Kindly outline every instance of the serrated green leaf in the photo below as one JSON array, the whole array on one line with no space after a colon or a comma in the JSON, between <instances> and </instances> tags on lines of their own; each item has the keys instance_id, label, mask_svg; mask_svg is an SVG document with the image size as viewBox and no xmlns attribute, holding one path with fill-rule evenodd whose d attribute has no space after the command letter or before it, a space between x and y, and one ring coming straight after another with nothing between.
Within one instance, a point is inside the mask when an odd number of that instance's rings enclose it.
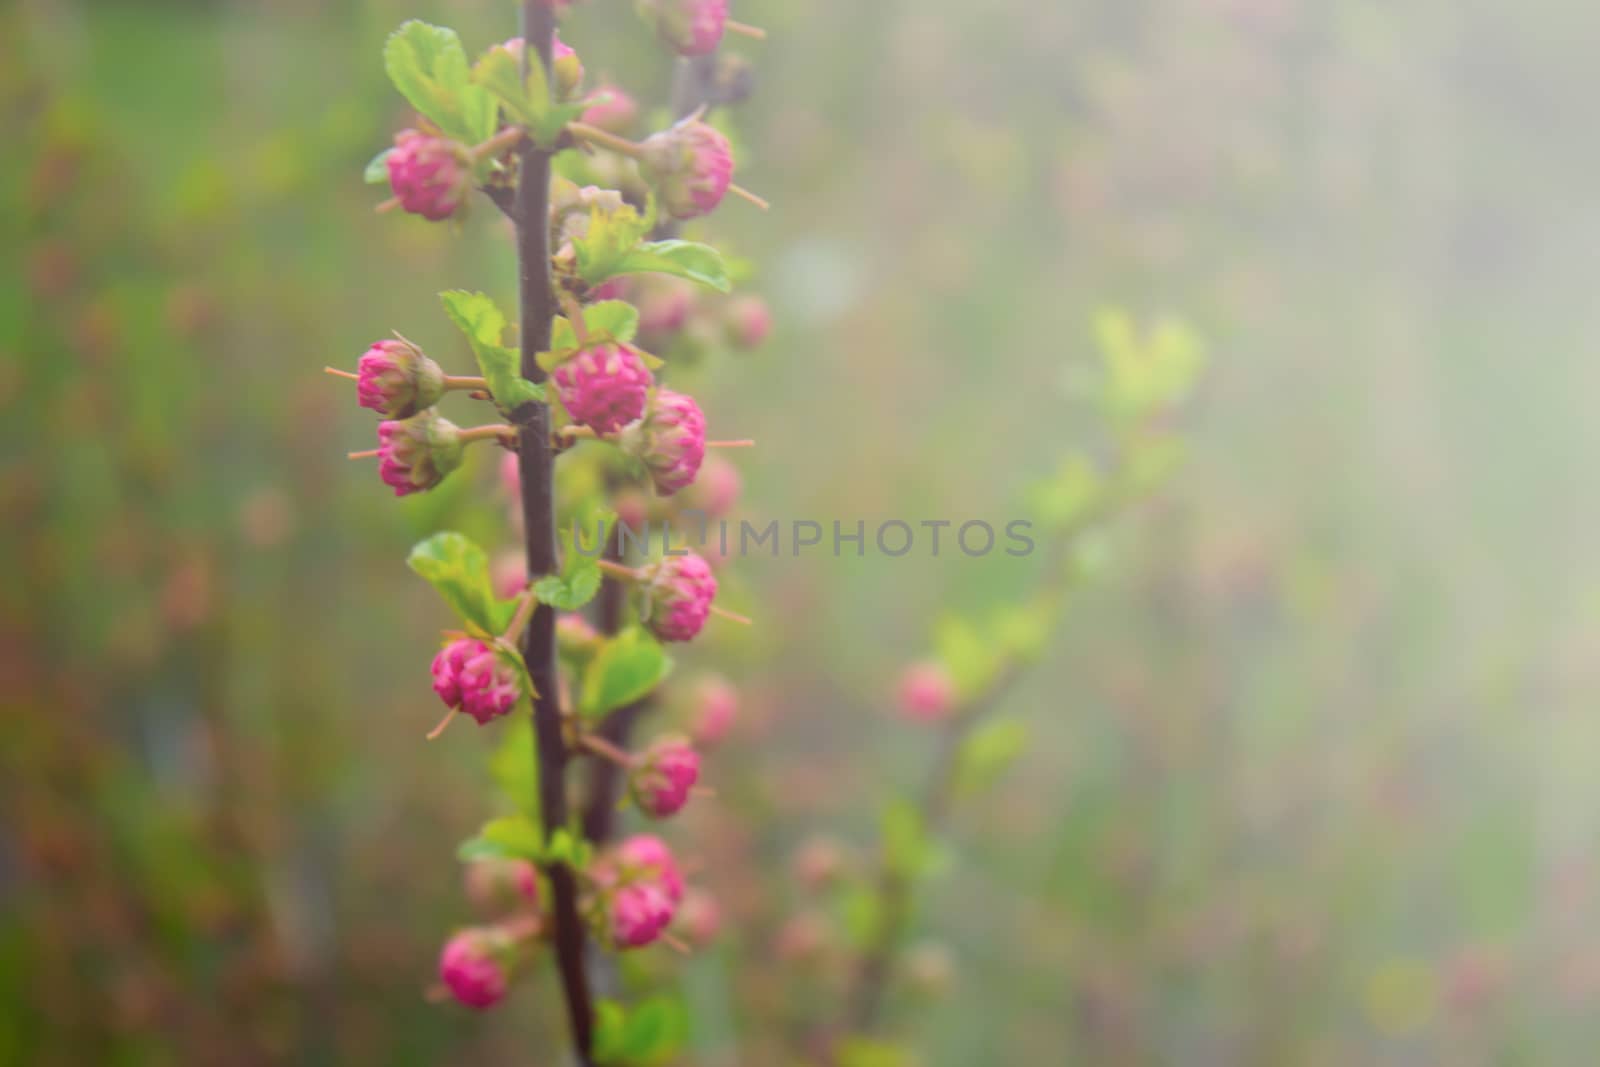
<instances>
[{"instance_id":1,"label":"serrated green leaf","mask_svg":"<svg viewBox=\"0 0 1600 1067\"><path fill-rule=\"evenodd\" d=\"M598 559L575 551L571 543L572 533L568 530L562 533L565 548L561 574L543 576L533 585L534 593L541 602L561 611L577 611L590 602L599 590L602 580Z\"/></svg>"},{"instance_id":2,"label":"serrated green leaf","mask_svg":"<svg viewBox=\"0 0 1600 1067\"><path fill-rule=\"evenodd\" d=\"M639 626L630 626L609 639L590 662L585 672L579 709L585 716L594 717L642 699L662 683L672 670L673 662L658 642Z\"/></svg>"},{"instance_id":3,"label":"serrated green leaf","mask_svg":"<svg viewBox=\"0 0 1600 1067\"><path fill-rule=\"evenodd\" d=\"M659 273L684 278L722 293L731 292L732 284L720 253L710 246L682 240L669 240L646 243L634 248L622 257L611 272L611 276L635 273Z\"/></svg>"},{"instance_id":4,"label":"serrated green leaf","mask_svg":"<svg viewBox=\"0 0 1600 1067\"><path fill-rule=\"evenodd\" d=\"M453 290L439 294L446 313L466 337L497 405L508 414L525 403L544 400L545 394L543 387L526 379L520 373L520 358L517 351L502 344L501 339L507 326L507 319L492 299L482 293Z\"/></svg>"},{"instance_id":5,"label":"serrated green leaf","mask_svg":"<svg viewBox=\"0 0 1600 1067\"><path fill-rule=\"evenodd\" d=\"M954 778L956 790L963 793L972 793L987 788L1005 771L1026 748L1028 734L1026 724L1014 718L1009 717L995 719L976 727L963 741L958 752Z\"/></svg>"},{"instance_id":6,"label":"serrated green leaf","mask_svg":"<svg viewBox=\"0 0 1600 1067\"><path fill-rule=\"evenodd\" d=\"M473 80L493 96L505 110L508 119L517 124L530 125L540 114L535 98L531 96L521 76L519 60L507 49L498 45L484 54L473 69Z\"/></svg>"},{"instance_id":7,"label":"serrated green leaf","mask_svg":"<svg viewBox=\"0 0 1600 1067\"><path fill-rule=\"evenodd\" d=\"M371 159L364 169L363 174L363 179L366 184L385 184L389 182L389 176L387 164L388 159L394 150L392 146L381 151Z\"/></svg>"},{"instance_id":8,"label":"serrated green leaf","mask_svg":"<svg viewBox=\"0 0 1600 1067\"><path fill-rule=\"evenodd\" d=\"M480 94L473 94L466 54L455 31L418 20L410 20L400 26L386 41L384 52L385 69L394 85L417 111L432 121L445 135L472 145L483 139ZM491 113L488 133L493 133L493 117Z\"/></svg>"},{"instance_id":9,"label":"serrated green leaf","mask_svg":"<svg viewBox=\"0 0 1600 1067\"><path fill-rule=\"evenodd\" d=\"M576 269L581 279L591 287L628 271L621 267L626 258L636 249L653 224L654 210L642 215L630 205L606 212L597 205L591 208L588 227L583 235L572 240Z\"/></svg>"},{"instance_id":10,"label":"serrated green leaf","mask_svg":"<svg viewBox=\"0 0 1600 1067\"><path fill-rule=\"evenodd\" d=\"M586 338L590 346L607 342L628 343L636 336L639 318L637 309L625 301L611 300L596 303L585 308L583 313ZM538 362L547 372L576 355L579 350L577 337L570 321L565 316L558 316L553 320L550 349L539 354ZM634 349L640 360L651 370L659 369L665 363L654 355L639 349Z\"/></svg>"},{"instance_id":11,"label":"serrated green leaf","mask_svg":"<svg viewBox=\"0 0 1600 1067\"><path fill-rule=\"evenodd\" d=\"M509 623L512 604L498 600L493 593L486 554L478 545L460 533L446 531L434 535L417 544L407 558L408 566L432 585L461 619L486 633L498 633Z\"/></svg>"},{"instance_id":12,"label":"serrated green leaf","mask_svg":"<svg viewBox=\"0 0 1600 1067\"><path fill-rule=\"evenodd\" d=\"M543 852L543 835L538 824L523 814L495 818L484 825L476 836L462 843L457 850L458 858L464 862L491 858L539 860Z\"/></svg>"}]
</instances>

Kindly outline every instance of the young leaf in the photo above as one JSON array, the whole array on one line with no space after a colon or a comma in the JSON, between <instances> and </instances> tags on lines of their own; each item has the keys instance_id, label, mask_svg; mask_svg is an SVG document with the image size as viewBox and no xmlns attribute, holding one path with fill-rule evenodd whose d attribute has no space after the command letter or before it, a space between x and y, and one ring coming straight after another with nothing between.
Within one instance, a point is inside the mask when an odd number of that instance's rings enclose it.
<instances>
[{"instance_id":1,"label":"young leaf","mask_svg":"<svg viewBox=\"0 0 1600 1067\"><path fill-rule=\"evenodd\" d=\"M394 150L392 146L378 153L366 166L363 173L363 181L368 184L386 184L389 180L387 161Z\"/></svg>"},{"instance_id":2,"label":"young leaf","mask_svg":"<svg viewBox=\"0 0 1600 1067\"><path fill-rule=\"evenodd\" d=\"M579 711L586 716L598 716L642 698L655 689L671 672L674 663L657 641L638 626L631 626L609 639L588 665L584 676Z\"/></svg>"},{"instance_id":3,"label":"young leaf","mask_svg":"<svg viewBox=\"0 0 1600 1067\"><path fill-rule=\"evenodd\" d=\"M518 352L500 343L508 321L494 302L486 294L452 290L440 294L446 313L467 338L496 404L507 413L528 402L545 399L542 387L522 377Z\"/></svg>"},{"instance_id":4,"label":"young leaf","mask_svg":"<svg viewBox=\"0 0 1600 1067\"><path fill-rule=\"evenodd\" d=\"M473 71L473 80L499 101L510 121L523 125L530 125L539 115L538 98L532 97L521 77L519 61L507 48L497 46L491 49L480 58Z\"/></svg>"},{"instance_id":5,"label":"young leaf","mask_svg":"<svg viewBox=\"0 0 1600 1067\"><path fill-rule=\"evenodd\" d=\"M919 811L907 800L899 799L892 802L883 813L881 829L885 862L890 870L908 878L915 879L928 871L934 861L935 845L929 836L925 820Z\"/></svg>"},{"instance_id":6,"label":"young leaf","mask_svg":"<svg viewBox=\"0 0 1600 1067\"><path fill-rule=\"evenodd\" d=\"M589 224L585 233L572 241L579 276L589 285L597 285L617 275L629 272L621 264L637 247L653 223L653 211L642 216L630 204L606 212L597 205L591 208Z\"/></svg>"},{"instance_id":7,"label":"young leaf","mask_svg":"<svg viewBox=\"0 0 1600 1067\"><path fill-rule=\"evenodd\" d=\"M445 135L470 144L481 140L481 115L471 97L470 73L465 52L456 31L411 19L401 25L387 40L384 50L385 69L394 85L418 111L432 121ZM492 115L488 132L493 132Z\"/></svg>"},{"instance_id":8,"label":"young leaf","mask_svg":"<svg viewBox=\"0 0 1600 1067\"><path fill-rule=\"evenodd\" d=\"M624 255L611 274L616 275L635 273L660 273L684 278L724 294L731 290L732 284L720 253L710 246L681 240L666 240L639 245Z\"/></svg>"},{"instance_id":9,"label":"young leaf","mask_svg":"<svg viewBox=\"0 0 1600 1067\"><path fill-rule=\"evenodd\" d=\"M515 715L504 726L503 735L489 761L490 773L497 787L515 806L519 812L536 825L540 825L539 770L536 758L531 718L526 715Z\"/></svg>"},{"instance_id":10,"label":"young leaf","mask_svg":"<svg viewBox=\"0 0 1600 1067\"><path fill-rule=\"evenodd\" d=\"M1000 658L994 646L972 622L958 616L946 615L935 624L933 635L935 654L949 672L958 694L965 697L981 692L1000 669Z\"/></svg>"},{"instance_id":11,"label":"young leaf","mask_svg":"<svg viewBox=\"0 0 1600 1067\"><path fill-rule=\"evenodd\" d=\"M508 623L507 605L500 603L493 594L486 553L465 535L454 532L440 532L417 544L406 561L412 570L431 584L462 620L475 626L483 632L496 633Z\"/></svg>"},{"instance_id":12,"label":"young leaf","mask_svg":"<svg viewBox=\"0 0 1600 1067\"><path fill-rule=\"evenodd\" d=\"M956 789L963 793L976 792L988 787L1010 766L1026 747L1027 731L1025 724L1014 718L997 718L974 729L960 746L954 778Z\"/></svg>"},{"instance_id":13,"label":"young leaf","mask_svg":"<svg viewBox=\"0 0 1600 1067\"><path fill-rule=\"evenodd\" d=\"M458 846L457 857L464 862L492 858L539 860L543 852L543 835L538 824L521 814L496 818L484 825L476 836Z\"/></svg>"},{"instance_id":14,"label":"young leaf","mask_svg":"<svg viewBox=\"0 0 1600 1067\"><path fill-rule=\"evenodd\" d=\"M572 534L570 530L561 533L565 546L561 574L543 576L534 585L534 593L541 602L561 611L577 611L592 600L600 588L602 577L597 559L575 551L571 543Z\"/></svg>"}]
</instances>

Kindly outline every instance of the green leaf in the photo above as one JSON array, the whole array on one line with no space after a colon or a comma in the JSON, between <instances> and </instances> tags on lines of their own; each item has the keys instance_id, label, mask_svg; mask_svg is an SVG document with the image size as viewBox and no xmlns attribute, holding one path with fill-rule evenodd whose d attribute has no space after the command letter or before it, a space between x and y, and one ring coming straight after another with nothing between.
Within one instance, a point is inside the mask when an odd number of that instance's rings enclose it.
<instances>
[{"instance_id":1,"label":"green leaf","mask_svg":"<svg viewBox=\"0 0 1600 1067\"><path fill-rule=\"evenodd\" d=\"M493 594L486 554L478 545L460 533L446 531L434 535L417 544L407 558L408 566L432 585L462 620L485 633L498 633L508 624L513 605L498 600Z\"/></svg>"},{"instance_id":2,"label":"green leaf","mask_svg":"<svg viewBox=\"0 0 1600 1067\"><path fill-rule=\"evenodd\" d=\"M584 676L579 711L586 716L594 717L639 700L655 689L671 672L674 663L656 640L639 626L631 626L609 639L589 663Z\"/></svg>"},{"instance_id":3,"label":"green leaf","mask_svg":"<svg viewBox=\"0 0 1600 1067\"><path fill-rule=\"evenodd\" d=\"M507 797L520 813L536 825L540 825L539 772L531 716L515 714L505 726L500 740L489 761L490 773L498 789Z\"/></svg>"},{"instance_id":4,"label":"green leaf","mask_svg":"<svg viewBox=\"0 0 1600 1067\"><path fill-rule=\"evenodd\" d=\"M618 275L630 272L621 266L628 256L635 251L653 224L653 210L642 215L630 205L607 211L596 205L591 207L589 224L583 236L572 239L576 268L581 279L591 287Z\"/></svg>"},{"instance_id":5,"label":"green leaf","mask_svg":"<svg viewBox=\"0 0 1600 1067\"><path fill-rule=\"evenodd\" d=\"M933 641L936 657L947 669L959 695L964 698L981 692L993 679L1001 667L1001 658L998 650L970 620L954 615L946 615L935 624Z\"/></svg>"},{"instance_id":6,"label":"green leaf","mask_svg":"<svg viewBox=\"0 0 1600 1067\"><path fill-rule=\"evenodd\" d=\"M658 996L644 1001L630 1012L614 1001L603 1001L598 1005L595 1055L600 1063L645 1067L666 1062L678 1054L688 1038L689 1024L686 1006L677 998Z\"/></svg>"},{"instance_id":7,"label":"green leaf","mask_svg":"<svg viewBox=\"0 0 1600 1067\"><path fill-rule=\"evenodd\" d=\"M378 153L364 168L363 177L364 182L368 184L386 184L389 180L387 161L394 150L392 146Z\"/></svg>"},{"instance_id":8,"label":"green leaf","mask_svg":"<svg viewBox=\"0 0 1600 1067\"><path fill-rule=\"evenodd\" d=\"M722 293L731 292L732 284L720 253L710 246L682 240L667 240L642 244L624 255L611 274L616 275L635 273L660 273L684 278ZM598 284L586 278L592 284Z\"/></svg>"},{"instance_id":9,"label":"green leaf","mask_svg":"<svg viewBox=\"0 0 1600 1067\"><path fill-rule=\"evenodd\" d=\"M558 575L545 575L534 584L534 594L541 602L561 611L577 611L592 600L600 588L602 580L598 559L575 551L572 545L572 530L562 531L562 538L565 545L562 572Z\"/></svg>"},{"instance_id":10,"label":"green leaf","mask_svg":"<svg viewBox=\"0 0 1600 1067\"><path fill-rule=\"evenodd\" d=\"M490 297L482 293L453 290L439 294L446 313L466 337L497 405L507 414L530 401L543 401L545 394L542 387L521 377L519 353L500 342L507 325L506 317Z\"/></svg>"},{"instance_id":11,"label":"green leaf","mask_svg":"<svg viewBox=\"0 0 1600 1067\"><path fill-rule=\"evenodd\" d=\"M838 1067L911 1067L916 1062L911 1052L902 1046L883 1041L860 1037L850 1037L841 1041L836 1051L836 1060Z\"/></svg>"},{"instance_id":12,"label":"green leaf","mask_svg":"<svg viewBox=\"0 0 1600 1067\"><path fill-rule=\"evenodd\" d=\"M909 800L897 799L889 804L882 817L881 830L885 862L889 870L913 879L926 872L933 862L934 845L928 834L926 823L921 814Z\"/></svg>"},{"instance_id":13,"label":"green leaf","mask_svg":"<svg viewBox=\"0 0 1600 1067\"><path fill-rule=\"evenodd\" d=\"M1014 718L1009 717L995 719L975 728L962 743L958 752L954 778L956 790L963 793L973 793L988 787L1006 770L1025 749L1028 737L1026 724Z\"/></svg>"},{"instance_id":14,"label":"green leaf","mask_svg":"<svg viewBox=\"0 0 1600 1067\"><path fill-rule=\"evenodd\" d=\"M1063 530L1087 518L1101 502L1103 489L1094 465L1080 453L1066 456L1055 473L1034 487L1030 494L1030 504L1042 523L1055 530Z\"/></svg>"},{"instance_id":15,"label":"green leaf","mask_svg":"<svg viewBox=\"0 0 1600 1067\"><path fill-rule=\"evenodd\" d=\"M537 103L540 98L532 95L521 77L519 61L509 50L497 45L481 56L473 71L473 80L500 102L511 122L525 126L531 125L541 113Z\"/></svg>"},{"instance_id":16,"label":"green leaf","mask_svg":"<svg viewBox=\"0 0 1600 1067\"><path fill-rule=\"evenodd\" d=\"M387 40L384 50L385 69L394 85L416 110L429 119L447 136L474 145L494 132L493 98L480 87L473 86L465 52L456 31L412 19L400 26ZM489 107L485 132L484 101Z\"/></svg>"},{"instance_id":17,"label":"green leaf","mask_svg":"<svg viewBox=\"0 0 1600 1067\"><path fill-rule=\"evenodd\" d=\"M458 846L457 857L464 862L493 858L539 860L543 852L543 836L538 824L522 814L495 818L484 825L476 836Z\"/></svg>"}]
</instances>

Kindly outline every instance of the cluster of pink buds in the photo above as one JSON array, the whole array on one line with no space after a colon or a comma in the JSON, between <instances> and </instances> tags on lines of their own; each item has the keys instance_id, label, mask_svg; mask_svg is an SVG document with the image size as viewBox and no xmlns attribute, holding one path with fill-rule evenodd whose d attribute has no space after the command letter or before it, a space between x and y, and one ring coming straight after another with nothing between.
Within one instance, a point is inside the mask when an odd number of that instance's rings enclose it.
<instances>
[{"instance_id":1,"label":"cluster of pink buds","mask_svg":"<svg viewBox=\"0 0 1600 1067\"><path fill-rule=\"evenodd\" d=\"M616 947L623 949L644 947L660 939L672 922L685 893L683 877L671 851L661 839L652 835L636 835L622 841L611 853L596 861L590 871L590 881L595 891L592 914L604 937Z\"/></svg>"},{"instance_id":2,"label":"cluster of pink buds","mask_svg":"<svg viewBox=\"0 0 1600 1067\"><path fill-rule=\"evenodd\" d=\"M393 193L404 210L433 221L440 221L453 215L464 206L472 187L472 160L467 147L441 136L407 128L396 135L394 148L387 158L387 168Z\"/></svg>"},{"instance_id":3,"label":"cluster of pink buds","mask_svg":"<svg viewBox=\"0 0 1600 1067\"><path fill-rule=\"evenodd\" d=\"M705 122L692 117L650 136L638 147L641 170L657 191L662 207L675 218L686 220L706 215L716 209L730 188L734 166L731 147L726 137Z\"/></svg>"},{"instance_id":4,"label":"cluster of pink buds","mask_svg":"<svg viewBox=\"0 0 1600 1067\"><path fill-rule=\"evenodd\" d=\"M704 414L691 396L663 388L656 391L642 419L631 425L622 433L619 442L624 450L643 462L658 493L667 497L695 482L704 458L706 446L706 428Z\"/></svg>"},{"instance_id":5,"label":"cluster of pink buds","mask_svg":"<svg viewBox=\"0 0 1600 1067\"><path fill-rule=\"evenodd\" d=\"M612 433L643 416L653 377L637 350L626 344L603 343L583 350L554 369L550 377L561 403L573 420L600 434Z\"/></svg>"},{"instance_id":6,"label":"cluster of pink buds","mask_svg":"<svg viewBox=\"0 0 1600 1067\"><path fill-rule=\"evenodd\" d=\"M513 710L521 696L523 687L520 668L511 656L473 638L460 638L449 643L434 658L431 668L434 691L447 707L465 712L482 725Z\"/></svg>"},{"instance_id":7,"label":"cluster of pink buds","mask_svg":"<svg viewBox=\"0 0 1600 1067\"><path fill-rule=\"evenodd\" d=\"M655 741L639 760L629 777L629 793L642 812L653 818L665 818L677 813L685 806L699 777L701 759L688 741L680 737L666 737Z\"/></svg>"},{"instance_id":8,"label":"cluster of pink buds","mask_svg":"<svg viewBox=\"0 0 1600 1067\"><path fill-rule=\"evenodd\" d=\"M660 640L668 642L685 642L693 640L700 632L711 613L718 586L710 567L702 557L688 552L684 555L667 556L643 569L646 597L644 615L647 626Z\"/></svg>"}]
</instances>

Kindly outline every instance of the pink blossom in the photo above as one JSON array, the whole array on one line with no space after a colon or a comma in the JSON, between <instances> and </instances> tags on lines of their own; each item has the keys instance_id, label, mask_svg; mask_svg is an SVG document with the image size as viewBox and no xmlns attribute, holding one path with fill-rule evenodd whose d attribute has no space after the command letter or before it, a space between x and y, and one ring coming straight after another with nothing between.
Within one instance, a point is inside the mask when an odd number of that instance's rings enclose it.
<instances>
[{"instance_id":1,"label":"pink blossom","mask_svg":"<svg viewBox=\"0 0 1600 1067\"><path fill-rule=\"evenodd\" d=\"M945 667L937 662L927 661L909 666L903 673L898 684L897 699L901 711L906 717L919 722L936 722L946 717L953 709L955 697L954 684Z\"/></svg>"},{"instance_id":2,"label":"pink blossom","mask_svg":"<svg viewBox=\"0 0 1600 1067\"><path fill-rule=\"evenodd\" d=\"M731 146L720 132L698 119L689 119L650 136L641 145L640 163L645 176L655 187L663 207L673 217L686 220L707 214L716 208L728 190L734 169Z\"/></svg>"},{"instance_id":3,"label":"pink blossom","mask_svg":"<svg viewBox=\"0 0 1600 1067\"><path fill-rule=\"evenodd\" d=\"M437 415L431 409L401 420L385 420L378 425L380 477L400 496L429 489L437 485L461 463L463 449L458 427Z\"/></svg>"},{"instance_id":4,"label":"pink blossom","mask_svg":"<svg viewBox=\"0 0 1600 1067\"><path fill-rule=\"evenodd\" d=\"M655 941L672 921L675 906L658 884L647 882L639 882L621 886L611 892L609 906L610 930L612 939L619 948L633 948L642 947Z\"/></svg>"},{"instance_id":5,"label":"pink blossom","mask_svg":"<svg viewBox=\"0 0 1600 1067\"><path fill-rule=\"evenodd\" d=\"M703 511L712 519L725 517L736 504L742 491L742 478L736 465L725 457L708 451L693 485L685 493L685 504Z\"/></svg>"},{"instance_id":6,"label":"pink blossom","mask_svg":"<svg viewBox=\"0 0 1600 1067\"><path fill-rule=\"evenodd\" d=\"M738 691L721 675L710 674L702 678L693 690L692 732L696 742L703 747L710 747L724 740L734 724L738 709Z\"/></svg>"},{"instance_id":7,"label":"pink blossom","mask_svg":"<svg viewBox=\"0 0 1600 1067\"><path fill-rule=\"evenodd\" d=\"M628 345L605 343L581 351L574 357L558 365L550 375L560 401L573 420L601 434L611 433L644 415L648 391L653 382L653 377L635 349Z\"/></svg>"},{"instance_id":8,"label":"pink blossom","mask_svg":"<svg viewBox=\"0 0 1600 1067\"><path fill-rule=\"evenodd\" d=\"M685 889L682 874L673 854L662 839L652 834L636 834L622 841L615 851L616 859L630 877L644 879L658 884L671 902L676 904L682 900Z\"/></svg>"},{"instance_id":9,"label":"pink blossom","mask_svg":"<svg viewBox=\"0 0 1600 1067\"><path fill-rule=\"evenodd\" d=\"M616 133L626 133L636 120L638 112L637 103L629 94L614 85L607 84L602 86L588 98L588 105L580 117L582 122Z\"/></svg>"},{"instance_id":10,"label":"pink blossom","mask_svg":"<svg viewBox=\"0 0 1600 1067\"><path fill-rule=\"evenodd\" d=\"M439 978L457 1001L469 1007L480 1010L491 1007L503 998L509 985L509 975L505 959L510 947L501 933L491 928L471 928L457 933L446 942L439 960Z\"/></svg>"},{"instance_id":11,"label":"pink blossom","mask_svg":"<svg viewBox=\"0 0 1600 1067\"><path fill-rule=\"evenodd\" d=\"M620 443L625 450L643 462L658 493L668 496L692 484L699 472L706 450L705 417L692 397L663 387L656 392L642 421L626 430Z\"/></svg>"},{"instance_id":12,"label":"pink blossom","mask_svg":"<svg viewBox=\"0 0 1600 1067\"><path fill-rule=\"evenodd\" d=\"M386 339L375 343L359 358L357 372L358 404L391 419L408 417L436 403L444 393L444 375L439 366L414 346L402 340Z\"/></svg>"},{"instance_id":13,"label":"pink blossom","mask_svg":"<svg viewBox=\"0 0 1600 1067\"><path fill-rule=\"evenodd\" d=\"M406 129L397 134L394 148L386 160L392 189L404 210L434 221L447 218L461 209L471 188L472 168L466 149L454 141L413 129Z\"/></svg>"},{"instance_id":14,"label":"pink blossom","mask_svg":"<svg viewBox=\"0 0 1600 1067\"><path fill-rule=\"evenodd\" d=\"M717 581L706 561L693 553L680 556L668 556L647 568L649 607L647 625L659 639L669 642L686 642L697 636L709 616L717 588Z\"/></svg>"},{"instance_id":15,"label":"pink blossom","mask_svg":"<svg viewBox=\"0 0 1600 1067\"><path fill-rule=\"evenodd\" d=\"M659 39L681 55L690 57L708 55L718 47L723 35L727 16L728 0L646 0L641 5L641 11L654 22Z\"/></svg>"},{"instance_id":16,"label":"pink blossom","mask_svg":"<svg viewBox=\"0 0 1600 1067\"><path fill-rule=\"evenodd\" d=\"M448 707L458 708L470 715L481 725L509 712L514 708L522 693L521 672L508 655L474 639L462 638L450 643L435 656L431 668L434 691Z\"/></svg>"},{"instance_id":17,"label":"pink blossom","mask_svg":"<svg viewBox=\"0 0 1600 1067\"><path fill-rule=\"evenodd\" d=\"M730 342L738 348L748 350L760 347L769 336L772 328L772 317L766 302L757 296L747 296L731 301L726 310L725 321Z\"/></svg>"},{"instance_id":18,"label":"pink blossom","mask_svg":"<svg viewBox=\"0 0 1600 1067\"><path fill-rule=\"evenodd\" d=\"M677 736L657 740L645 754L641 763L629 777L629 793L643 813L654 818L665 818L677 813L687 804L692 789L698 780L700 769L700 757L686 740Z\"/></svg>"}]
</instances>

